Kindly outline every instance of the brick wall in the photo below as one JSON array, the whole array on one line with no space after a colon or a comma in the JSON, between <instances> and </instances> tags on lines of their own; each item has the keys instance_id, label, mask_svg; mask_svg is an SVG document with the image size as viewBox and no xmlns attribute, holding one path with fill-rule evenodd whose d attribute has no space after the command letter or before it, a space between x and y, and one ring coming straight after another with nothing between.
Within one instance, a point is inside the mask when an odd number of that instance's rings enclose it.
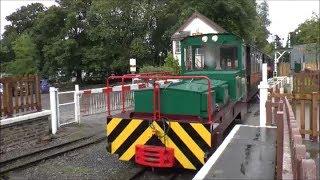
<instances>
[{"instance_id":1,"label":"brick wall","mask_svg":"<svg viewBox=\"0 0 320 180\"><path fill-rule=\"evenodd\" d=\"M36 145L44 138L50 134L50 124L49 115L46 115L42 116L28 119L21 121L15 122L8 124L4 124L0 125L0 154L8 152L13 150L30 148L35 146Z\"/></svg>"}]
</instances>

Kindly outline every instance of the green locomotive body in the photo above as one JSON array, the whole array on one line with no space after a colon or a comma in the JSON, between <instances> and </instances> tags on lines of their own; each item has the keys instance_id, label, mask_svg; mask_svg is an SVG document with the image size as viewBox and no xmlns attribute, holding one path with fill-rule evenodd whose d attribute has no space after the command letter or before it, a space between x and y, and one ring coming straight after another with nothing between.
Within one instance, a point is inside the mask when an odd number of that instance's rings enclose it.
<instances>
[{"instance_id":1,"label":"green locomotive body","mask_svg":"<svg viewBox=\"0 0 320 180\"><path fill-rule=\"evenodd\" d=\"M181 42L181 60L182 76L170 77L180 80L172 84L167 77L169 83L159 84L153 81L153 86L140 89L134 91L134 110L129 113L123 113L113 116L108 116L106 127L108 145L107 149L110 153L119 155L119 159L125 161L134 161L141 165L155 167L179 167L187 169L199 169L222 141L226 130L235 119L243 118L247 110L247 102L257 91L257 85L260 81L260 66L268 57L252 46L248 45L236 35L228 33L208 34L186 37ZM154 78L166 78L160 76ZM123 92L122 98L126 97ZM148 80L148 77L143 77Z\"/></svg>"},{"instance_id":2,"label":"green locomotive body","mask_svg":"<svg viewBox=\"0 0 320 180\"><path fill-rule=\"evenodd\" d=\"M193 36L182 40L181 48L182 56L182 67L183 75L190 76L206 76L211 79L212 89L211 93L213 98L213 107L222 107L226 105L230 101L234 102L243 100L246 96L247 83L245 77L246 77L245 70L244 57L243 53L245 48L243 44L243 41L236 36L231 34L213 34L211 35ZM161 113L165 114L198 116L204 118L208 117L207 108L207 82L203 80L194 80L182 80L181 82L173 84L166 84L161 87L161 93L160 97L161 101ZM148 113L152 113L153 109L153 88L137 90L134 97L135 107L134 112ZM225 64L225 67L217 68L215 64L209 67L209 63L204 62L204 67L200 68L196 68L196 59L195 50L199 48L206 48L208 52L217 51L218 47L220 48L220 62L215 61L214 63L218 63ZM221 53L226 51L232 51L233 55ZM202 41L203 36L208 38L207 42ZM187 57L188 49L191 53L190 58ZM213 42L212 37L218 38ZM222 62L228 59L230 59L229 62ZM190 67L185 65L189 63ZM218 109L214 108L214 112Z\"/></svg>"}]
</instances>

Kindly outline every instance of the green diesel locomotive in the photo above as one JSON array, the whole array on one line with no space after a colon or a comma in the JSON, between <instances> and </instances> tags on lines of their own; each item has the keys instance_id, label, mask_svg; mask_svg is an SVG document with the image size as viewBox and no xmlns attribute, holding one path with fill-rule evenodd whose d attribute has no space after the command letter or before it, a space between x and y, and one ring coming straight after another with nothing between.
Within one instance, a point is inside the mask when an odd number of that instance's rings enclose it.
<instances>
[{"instance_id":1,"label":"green diesel locomotive","mask_svg":"<svg viewBox=\"0 0 320 180\"><path fill-rule=\"evenodd\" d=\"M108 145L107 150L113 154L118 154L120 160L128 161L132 160L141 165L155 167L180 167L188 169L199 169L222 141L225 131L234 120L243 118L247 111L247 103L257 91L257 86L261 79L260 73L261 63L268 61L269 57L254 47L245 43L242 39L232 33L223 33L219 34L208 34L186 37L181 42L181 60L182 76L135 75L148 82L151 86L134 91L134 109L129 112L124 112L107 118L106 130ZM173 83L169 79L179 79ZM156 83L162 80L166 83Z\"/></svg>"}]
</instances>

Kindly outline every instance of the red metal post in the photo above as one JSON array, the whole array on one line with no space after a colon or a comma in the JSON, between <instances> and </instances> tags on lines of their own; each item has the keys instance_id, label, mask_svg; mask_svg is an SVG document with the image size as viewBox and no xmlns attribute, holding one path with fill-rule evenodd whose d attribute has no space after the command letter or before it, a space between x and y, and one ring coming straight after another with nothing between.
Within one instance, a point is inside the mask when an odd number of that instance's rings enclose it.
<instances>
[{"instance_id":1,"label":"red metal post","mask_svg":"<svg viewBox=\"0 0 320 180\"><path fill-rule=\"evenodd\" d=\"M159 84L155 82L154 85L154 91L153 104L154 108L153 117L154 115L153 119L155 120L159 120L161 118L160 115L160 86Z\"/></svg>"}]
</instances>

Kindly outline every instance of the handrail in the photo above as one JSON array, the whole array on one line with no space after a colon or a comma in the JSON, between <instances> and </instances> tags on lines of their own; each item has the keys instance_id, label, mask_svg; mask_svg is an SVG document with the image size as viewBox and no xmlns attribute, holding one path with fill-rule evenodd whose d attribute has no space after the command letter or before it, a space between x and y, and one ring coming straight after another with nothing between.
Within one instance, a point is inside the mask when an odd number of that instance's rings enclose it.
<instances>
[{"instance_id":1,"label":"handrail","mask_svg":"<svg viewBox=\"0 0 320 180\"><path fill-rule=\"evenodd\" d=\"M208 84L207 104L208 119L209 123L212 123L213 121L212 103L211 88L212 87L211 83L211 79L210 79L206 76L182 76L164 75L166 76L158 75L148 75L140 74L134 75L130 74L132 75L115 76L111 76L107 78L107 82L106 83L107 87L109 87L109 80L115 79L119 79L121 80L122 92L122 100L123 104L122 107L122 112L125 112L124 97L124 80L129 79L137 78L148 81L150 80L154 80L156 81L160 80L177 79L203 79L207 80ZM109 115L111 114L109 111Z\"/></svg>"}]
</instances>

